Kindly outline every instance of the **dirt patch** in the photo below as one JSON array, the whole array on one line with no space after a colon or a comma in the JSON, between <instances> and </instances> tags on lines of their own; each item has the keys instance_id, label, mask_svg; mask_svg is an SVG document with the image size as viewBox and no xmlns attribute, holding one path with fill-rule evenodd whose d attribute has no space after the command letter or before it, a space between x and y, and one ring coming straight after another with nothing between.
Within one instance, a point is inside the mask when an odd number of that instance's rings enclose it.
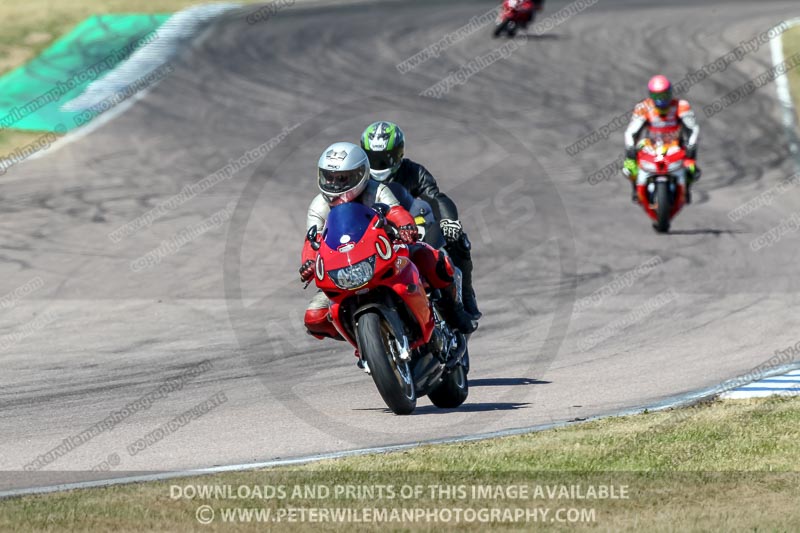
<instances>
[{"instance_id":1,"label":"dirt patch","mask_svg":"<svg viewBox=\"0 0 800 533\"><path fill-rule=\"evenodd\" d=\"M29 48L18 46L11 46L0 49L0 73L11 69L23 64L32 57L32 52Z\"/></svg>"},{"instance_id":2,"label":"dirt patch","mask_svg":"<svg viewBox=\"0 0 800 533\"><path fill-rule=\"evenodd\" d=\"M48 42L52 40L53 38L52 34L45 32L32 32L26 36L23 40L24 44L33 46L43 44Z\"/></svg>"}]
</instances>

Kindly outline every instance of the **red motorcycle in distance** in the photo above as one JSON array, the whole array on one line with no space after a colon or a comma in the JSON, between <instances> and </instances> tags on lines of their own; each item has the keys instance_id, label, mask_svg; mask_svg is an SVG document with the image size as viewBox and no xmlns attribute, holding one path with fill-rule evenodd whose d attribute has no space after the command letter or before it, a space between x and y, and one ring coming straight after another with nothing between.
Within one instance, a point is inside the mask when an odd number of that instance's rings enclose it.
<instances>
[{"instance_id":1,"label":"red motorcycle in distance","mask_svg":"<svg viewBox=\"0 0 800 533\"><path fill-rule=\"evenodd\" d=\"M686 171L684 164L686 153L677 140L668 143L646 139L641 143L637 158L639 170L637 181L637 191L639 202L653 222L654 229L662 234L669 231L671 221L686 203Z\"/></svg>"},{"instance_id":2,"label":"red motorcycle in distance","mask_svg":"<svg viewBox=\"0 0 800 533\"><path fill-rule=\"evenodd\" d=\"M369 373L385 403L396 415L409 414L414 411L418 396L427 395L433 404L441 408L456 408L467 399L469 362L466 337L445 322L437 305L439 291L429 289L410 257L408 246L395 243L396 229L386 218L389 207L380 203L370 208L356 202L349 202L334 207L330 212L320 240L315 226L305 236L317 252L314 283L331 299L330 316L337 331L357 349L360 357L359 366Z\"/></svg>"},{"instance_id":3,"label":"red motorcycle in distance","mask_svg":"<svg viewBox=\"0 0 800 533\"><path fill-rule=\"evenodd\" d=\"M520 28L525 29L533 20L536 11L541 10L543 2L536 2L528 0L505 0L498 16L493 34L495 38L505 33L512 39Z\"/></svg>"}]
</instances>

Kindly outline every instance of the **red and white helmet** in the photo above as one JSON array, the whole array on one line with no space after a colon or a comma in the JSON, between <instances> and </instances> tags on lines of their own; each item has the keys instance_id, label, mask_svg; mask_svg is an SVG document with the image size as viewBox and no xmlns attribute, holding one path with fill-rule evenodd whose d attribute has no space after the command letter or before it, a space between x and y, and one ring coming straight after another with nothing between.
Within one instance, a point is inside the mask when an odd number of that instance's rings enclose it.
<instances>
[{"instance_id":1,"label":"red and white helmet","mask_svg":"<svg viewBox=\"0 0 800 533\"><path fill-rule=\"evenodd\" d=\"M650 97L653 101L657 109L662 110L662 111L668 109L673 100L672 85L668 78L662 75L656 75L648 82L648 89Z\"/></svg>"}]
</instances>

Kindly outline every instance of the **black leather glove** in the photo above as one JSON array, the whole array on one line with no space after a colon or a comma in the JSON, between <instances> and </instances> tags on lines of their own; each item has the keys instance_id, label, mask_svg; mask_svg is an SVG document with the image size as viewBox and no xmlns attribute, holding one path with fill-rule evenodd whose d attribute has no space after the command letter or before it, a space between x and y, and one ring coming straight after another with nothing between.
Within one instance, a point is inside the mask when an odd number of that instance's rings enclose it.
<instances>
[{"instance_id":1,"label":"black leather glove","mask_svg":"<svg viewBox=\"0 0 800 533\"><path fill-rule=\"evenodd\" d=\"M440 222L440 227L443 235L447 242L450 243L458 242L463 234L463 229L459 220L443 219Z\"/></svg>"},{"instance_id":2,"label":"black leather glove","mask_svg":"<svg viewBox=\"0 0 800 533\"><path fill-rule=\"evenodd\" d=\"M312 279L314 275L314 261L308 258L302 265L299 270L300 274L301 282L306 283Z\"/></svg>"}]
</instances>

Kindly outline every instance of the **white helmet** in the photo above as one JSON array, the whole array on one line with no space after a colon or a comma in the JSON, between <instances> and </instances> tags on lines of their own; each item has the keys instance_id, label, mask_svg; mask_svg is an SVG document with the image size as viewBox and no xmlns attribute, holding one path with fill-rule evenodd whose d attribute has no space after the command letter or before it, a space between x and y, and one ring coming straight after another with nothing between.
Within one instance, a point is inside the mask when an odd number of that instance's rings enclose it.
<instances>
[{"instance_id":1,"label":"white helmet","mask_svg":"<svg viewBox=\"0 0 800 533\"><path fill-rule=\"evenodd\" d=\"M321 155L318 164L318 186L323 195L330 204L336 205L352 201L364 191L370 176L370 167L367 155L359 146L346 142L339 142L331 145Z\"/></svg>"}]
</instances>

